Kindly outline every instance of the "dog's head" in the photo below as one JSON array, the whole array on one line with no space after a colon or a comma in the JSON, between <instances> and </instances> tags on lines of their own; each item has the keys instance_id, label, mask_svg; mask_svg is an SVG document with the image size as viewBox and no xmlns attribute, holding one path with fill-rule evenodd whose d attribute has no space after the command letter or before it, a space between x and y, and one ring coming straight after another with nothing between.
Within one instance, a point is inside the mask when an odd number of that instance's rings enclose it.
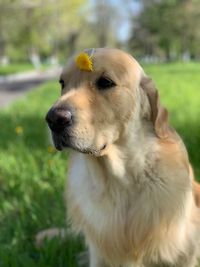
<instances>
[{"instance_id":1,"label":"dog's head","mask_svg":"<svg viewBox=\"0 0 200 267\"><path fill-rule=\"evenodd\" d=\"M139 119L142 102L141 90L148 100L146 110L151 109L149 118L154 126L155 132L161 138L166 135L168 126L167 121L167 111L160 106L157 91L148 77L144 73L139 64L129 55L119 50L101 48L95 50L92 56L93 71L81 70L77 65L74 58L71 59L66 67L63 71L60 78L61 90L61 96L49 111L46 117L47 122L51 130L54 143L58 150L68 147L84 153L89 153L98 156L102 155L108 146L117 142L121 139L125 132L129 122L135 119ZM90 55L91 51L86 51Z\"/></svg>"}]
</instances>

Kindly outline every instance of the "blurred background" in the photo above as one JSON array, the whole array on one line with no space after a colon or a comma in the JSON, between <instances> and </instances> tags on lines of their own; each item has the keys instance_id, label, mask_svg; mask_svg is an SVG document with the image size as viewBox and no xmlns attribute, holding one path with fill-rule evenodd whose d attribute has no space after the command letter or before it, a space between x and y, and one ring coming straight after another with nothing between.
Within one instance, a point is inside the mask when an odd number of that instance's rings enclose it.
<instances>
[{"instance_id":1,"label":"blurred background","mask_svg":"<svg viewBox=\"0 0 200 267\"><path fill-rule=\"evenodd\" d=\"M169 109L171 123L182 137L187 147L190 159L195 171L196 178L200 180L200 68L200 0L110 0L106 1L94 0L0 0L0 156L0 266L25 267L29 266L46 267L77 266L77 256L79 252L84 250L85 246L82 238L63 240L58 238L45 242L44 246L38 248L35 244L35 237L38 232L44 229L54 227L66 228L69 224L66 220L66 208L63 200L68 161L68 152L57 152L51 144L44 118L47 111L60 94L59 76L62 66L66 63L69 56L74 53L90 47L117 47L130 53L140 62L148 75L152 77L158 88L161 96L161 102Z\"/></svg>"},{"instance_id":2,"label":"blurred background","mask_svg":"<svg viewBox=\"0 0 200 267\"><path fill-rule=\"evenodd\" d=\"M2 66L13 62L29 62L36 66L37 64L44 63L56 64L58 62L65 62L66 58L77 50L81 50L87 47L98 47L111 46L122 48L134 53L136 57L151 61L163 61L182 60L186 61L199 59L200 48L199 44L200 38L199 26L200 20L200 2L196 0L112 0L108 1L94 0L11 0L0 0L0 62Z\"/></svg>"}]
</instances>

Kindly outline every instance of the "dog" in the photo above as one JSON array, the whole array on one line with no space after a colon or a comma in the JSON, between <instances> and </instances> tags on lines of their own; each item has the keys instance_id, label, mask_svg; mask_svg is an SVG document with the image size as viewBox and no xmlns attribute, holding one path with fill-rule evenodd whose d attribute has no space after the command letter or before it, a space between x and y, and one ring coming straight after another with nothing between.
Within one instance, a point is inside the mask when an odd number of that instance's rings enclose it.
<instances>
[{"instance_id":1,"label":"dog","mask_svg":"<svg viewBox=\"0 0 200 267\"><path fill-rule=\"evenodd\" d=\"M198 183L194 181L193 173L184 143L174 129L169 125L167 109L161 105L158 92L153 82L146 74L137 61L130 55L120 50L103 48L85 50L84 54L86 62L79 63L80 57L72 57L60 76L61 96L48 112L46 116L46 120L51 131L54 144L59 151L69 147L70 157L69 172L67 182L67 195L68 215L76 232L84 234L89 250L91 267L123 266L128 267L151 267L155 266L184 267L192 267L197 266L197 261L200 254L200 217L199 204L200 188Z\"/></svg>"}]
</instances>

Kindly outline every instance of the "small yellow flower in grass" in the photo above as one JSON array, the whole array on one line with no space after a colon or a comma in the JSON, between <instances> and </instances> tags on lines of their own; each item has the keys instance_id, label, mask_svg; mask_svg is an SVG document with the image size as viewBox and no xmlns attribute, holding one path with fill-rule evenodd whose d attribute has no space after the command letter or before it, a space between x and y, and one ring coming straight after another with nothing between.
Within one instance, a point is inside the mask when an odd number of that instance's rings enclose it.
<instances>
[{"instance_id":1,"label":"small yellow flower in grass","mask_svg":"<svg viewBox=\"0 0 200 267\"><path fill-rule=\"evenodd\" d=\"M75 61L77 66L80 70L93 71L93 66L91 58L87 53L83 52L81 53L76 57Z\"/></svg>"},{"instance_id":2,"label":"small yellow flower in grass","mask_svg":"<svg viewBox=\"0 0 200 267\"><path fill-rule=\"evenodd\" d=\"M15 129L16 134L18 135L22 135L24 131L23 128L24 127L19 126L18 125Z\"/></svg>"},{"instance_id":3,"label":"small yellow flower in grass","mask_svg":"<svg viewBox=\"0 0 200 267\"><path fill-rule=\"evenodd\" d=\"M48 160L48 165L51 166L53 165L53 160Z\"/></svg>"},{"instance_id":4,"label":"small yellow flower in grass","mask_svg":"<svg viewBox=\"0 0 200 267\"><path fill-rule=\"evenodd\" d=\"M48 153L54 153L55 152L55 148L54 147L50 145L50 147L49 145L47 149Z\"/></svg>"}]
</instances>

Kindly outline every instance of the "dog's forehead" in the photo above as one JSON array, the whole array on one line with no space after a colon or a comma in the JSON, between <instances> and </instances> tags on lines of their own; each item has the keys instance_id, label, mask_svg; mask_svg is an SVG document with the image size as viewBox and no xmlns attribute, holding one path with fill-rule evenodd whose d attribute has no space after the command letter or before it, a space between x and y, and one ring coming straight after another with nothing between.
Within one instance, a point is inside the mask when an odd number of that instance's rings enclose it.
<instances>
[{"instance_id":1,"label":"dog's forehead","mask_svg":"<svg viewBox=\"0 0 200 267\"><path fill-rule=\"evenodd\" d=\"M127 68L134 63L134 59L128 54L120 50L116 49L108 49L104 48L106 49L99 49L95 52L94 57L95 61L101 66L101 65L110 64L108 63L113 64L114 67L116 67L120 65L124 67L125 68Z\"/></svg>"},{"instance_id":2,"label":"dog's forehead","mask_svg":"<svg viewBox=\"0 0 200 267\"><path fill-rule=\"evenodd\" d=\"M130 55L120 50L114 49L101 48L99 49L95 49L95 51L91 58L93 66L93 71L89 71L81 70L79 68L76 64L76 56L71 57L68 61L60 77L65 80L74 77L81 79L83 78L89 80L93 77L100 75L104 73L110 75L114 78L118 79L117 78L126 76L131 75L136 78L140 76L141 68L137 61Z\"/></svg>"}]
</instances>

